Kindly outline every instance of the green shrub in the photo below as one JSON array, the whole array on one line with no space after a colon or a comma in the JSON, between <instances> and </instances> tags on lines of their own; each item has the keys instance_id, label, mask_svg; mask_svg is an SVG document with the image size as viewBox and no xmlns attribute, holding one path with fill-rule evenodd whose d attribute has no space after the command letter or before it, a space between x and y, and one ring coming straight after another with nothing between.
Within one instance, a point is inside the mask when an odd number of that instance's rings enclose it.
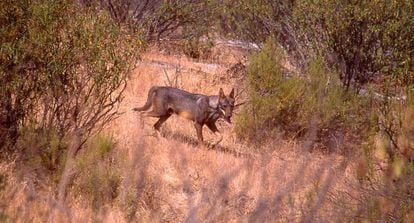
<instances>
[{"instance_id":1,"label":"green shrub","mask_svg":"<svg viewBox=\"0 0 414 223\"><path fill-rule=\"evenodd\" d=\"M87 148L77 158L77 162L78 176L74 183L74 191L80 195L88 197L91 205L94 209L98 210L102 205L110 203L118 196L121 179L120 167L118 162L121 158L119 154L115 154L113 151L115 147L114 139L110 136L106 135L97 135L97 136L88 141L86 146Z\"/></svg>"},{"instance_id":2,"label":"green shrub","mask_svg":"<svg viewBox=\"0 0 414 223\"><path fill-rule=\"evenodd\" d=\"M277 129L283 131L287 137L302 137L311 129L316 130L317 138L313 139L323 147L328 148L332 144L331 139L337 137L327 134L331 132L347 131L348 136L362 137L361 133L365 125L370 127L367 103L369 100L359 96L355 93L346 91L342 88L337 75L329 70L321 58L316 58L310 62L304 76L288 76L282 65L285 59L283 52L272 40L268 40L264 46L262 51L252 56L247 75L247 84L249 99L249 103L238 117L236 131L239 137L252 141L260 142Z\"/></svg>"},{"instance_id":3,"label":"green shrub","mask_svg":"<svg viewBox=\"0 0 414 223\"><path fill-rule=\"evenodd\" d=\"M236 131L239 137L250 140L258 137L264 135L266 131L275 127L280 123L288 124L288 119L295 116L305 84L301 79L296 77L288 78L284 78L281 64L284 57L282 49L278 47L272 39L269 39L264 46L262 51L251 56L251 63L248 69L247 76L247 84L249 99L249 104L241 112L236 121Z\"/></svg>"}]
</instances>

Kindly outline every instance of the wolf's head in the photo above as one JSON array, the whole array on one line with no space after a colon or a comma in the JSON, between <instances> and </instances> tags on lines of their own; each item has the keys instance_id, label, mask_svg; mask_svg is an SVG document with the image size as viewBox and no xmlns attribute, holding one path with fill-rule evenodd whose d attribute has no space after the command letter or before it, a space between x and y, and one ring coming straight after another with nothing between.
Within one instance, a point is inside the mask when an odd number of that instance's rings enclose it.
<instances>
[{"instance_id":1,"label":"wolf's head","mask_svg":"<svg viewBox=\"0 0 414 223\"><path fill-rule=\"evenodd\" d=\"M223 90L221 87L219 93L218 108L219 110L222 114L225 120L229 123L231 123L231 118L232 116L235 103L234 93L234 89L232 89L232 90L228 96L225 95Z\"/></svg>"}]
</instances>

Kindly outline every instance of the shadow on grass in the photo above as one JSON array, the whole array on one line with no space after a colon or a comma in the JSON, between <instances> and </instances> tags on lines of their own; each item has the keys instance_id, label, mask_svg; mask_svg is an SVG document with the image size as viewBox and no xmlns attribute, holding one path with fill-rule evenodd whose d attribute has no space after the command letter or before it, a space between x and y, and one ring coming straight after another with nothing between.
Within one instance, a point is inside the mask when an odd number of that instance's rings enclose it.
<instances>
[{"instance_id":1,"label":"shadow on grass","mask_svg":"<svg viewBox=\"0 0 414 223\"><path fill-rule=\"evenodd\" d=\"M171 139L176 140L180 142L188 144L194 147L196 147L199 145L198 140L192 137L179 132L174 132L170 130L164 129L161 133L162 136L168 139ZM236 157L250 157L251 155L246 153L236 152L234 148L226 146L218 145L213 146L211 143L205 142L206 145L209 150L214 150L220 152L221 152L232 155Z\"/></svg>"}]
</instances>

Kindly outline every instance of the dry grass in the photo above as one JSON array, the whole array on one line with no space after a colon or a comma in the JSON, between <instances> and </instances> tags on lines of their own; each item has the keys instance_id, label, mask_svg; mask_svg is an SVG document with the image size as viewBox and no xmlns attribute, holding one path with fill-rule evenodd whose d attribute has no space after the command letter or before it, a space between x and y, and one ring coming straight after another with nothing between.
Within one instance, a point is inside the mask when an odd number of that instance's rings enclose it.
<instances>
[{"instance_id":1,"label":"dry grass","mask_svg":"<svg viewBox=\"0 0 414 223\"><path fill-rule=\"evenodd\" d=\"M294 222L306 219L330 221L345 217L335 212L336 207L327 199L329 193L333 193L345 186L346 179L352 178L352 174L344 159L334 155L308 154L289 143L279 144L277 150L271 154L261 156L237 157L232 154L195 147L176 140L148 138L139 133L130 135L133 137L127 144L131 146L127 148L119 146L119 155L126 155L123 161L120 193L115 202L101 207L97 210L93 210L86 199L74 193L69 202L70 208L57 203L53 198L53 189L36 187L29 181L16 182L12 176L5 193L11 197L2 197L2 200L9 200L12 205L5 207L4 212L12 221L65 222L69 218L75 222L88 222L100 219L105 222L122 222L127 221L150 222L182 222L186 221L231 222L267 222L271 221Z\"/></svg>"},{"instance_id":2,"label":"dry grass","mask_svg":"<svg viewBox=\"0 0 414 223\"><path fill-rule=\"evenodd\" d=\"M355 185L353 166L349 164L345 158L334 154L329 155L305 152L297 142L287 142L276 138L266 146L255 150L237 141L232 126L219 125L219 129L225 134L220 147L213 149L207 149L192 143L196 137L194 128L190 122L174 116L162 127L166 137L156 138L151 136L154 119L143 119L130 110L145 103L147 90L154 85L164 85L167 81L164 71L173 76L178 72L178 87L194 92L206 94L217 94L219 87L223 87L227 93L233 87L240 87L238 79L229 77L225 72L231 65L195 62L187 58L161 54L150 50L139 65L129 84L126 96L121 108L124 114L105 130L116 138L116 146L111 159L100 162L118 162L112 168L119 168L121 182L118 189L119 193L113 202L101 206L97 209L92 208L89 200L75 189L76 185L71 188L67 206L55 201L55 189L49 185L44 185L29 177L17 178L12 162L0 163L0 176L8 180L0 186L0 221L11 222L188 222L278 222L341 221L351 216L346 216L347 211L355 209L356 205L345 206L338 203L336 194L347 191L356 196L349 185ZM214 136L204 129L207 140L213 140Z\"/></svg>"}]
</instances>

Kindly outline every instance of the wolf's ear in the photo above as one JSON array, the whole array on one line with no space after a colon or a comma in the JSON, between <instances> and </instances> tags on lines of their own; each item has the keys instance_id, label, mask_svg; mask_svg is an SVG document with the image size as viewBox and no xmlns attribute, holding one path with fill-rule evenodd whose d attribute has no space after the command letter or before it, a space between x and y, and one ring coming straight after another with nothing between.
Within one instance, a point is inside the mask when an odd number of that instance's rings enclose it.
<instances>
[{"instance_id":1,"label":"wolf's ear","mask_svg":"<svg viewBox=\"0 0 414 223\"><path fill-rule=\"evenodd\" d=\"M230 98L234 99L234 88L232 88L232 90L229 95Z\"/></svg>"},{"instance_id":2,"label":"wolf's ear","mask_svg":"<svg viewBox=\"0 0 414 223\"><path fill-rule=\"evenodd\" d=\"M220 88L219 95L220 98L225 98L225 96L224 92L222 88Z\"/></svg>"}]
</instances>

